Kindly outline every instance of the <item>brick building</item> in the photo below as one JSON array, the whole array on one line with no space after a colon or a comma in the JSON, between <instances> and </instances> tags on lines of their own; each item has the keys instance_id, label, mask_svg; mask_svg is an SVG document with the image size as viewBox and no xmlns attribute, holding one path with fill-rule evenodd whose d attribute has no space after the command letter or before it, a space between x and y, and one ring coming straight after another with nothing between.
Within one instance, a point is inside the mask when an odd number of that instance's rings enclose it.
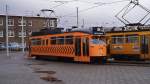
<instances>
[{"instance_id":1,"label":"brick building","mask_svg":"<svg viewBox=\"0 0 150 84\"><path fill-rule=\"evenodd\" d=\"M30 34L32 32L38 31L43 28L45 27L52 28L56 28L57 26L57 18L40 17L36 16L30 17L28 16L23 16L23 24L24 32L25 44L27 39L27 38ZM8 29L9 43L15 42L16 43L21 43L22 35L22 16L8 16ZM6 16L4 15L0 15L0 43L5 43L6 41Z\"/></svg>"}]
</instances>

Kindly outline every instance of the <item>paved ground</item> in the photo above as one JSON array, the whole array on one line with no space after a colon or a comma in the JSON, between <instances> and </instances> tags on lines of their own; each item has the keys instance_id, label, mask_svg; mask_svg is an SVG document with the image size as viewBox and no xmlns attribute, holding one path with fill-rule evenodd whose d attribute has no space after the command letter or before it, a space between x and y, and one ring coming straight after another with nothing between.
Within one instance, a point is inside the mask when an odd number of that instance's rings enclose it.
<instances>
[{"instance_id":1,"label":"paved ground","mask_svg":"<svg viewBox=\"0 0 150 84\"><path fill-rule=\"evenodd\" d=\"M55 62L47 61L35 60L29 60L25 59L25 55L27 55L28 54L16 53L11 53L10 57L8 57L3 53L5 52L0 52L0 84L150 84L150 67L138 66L134 66L114 65L100 65L80 64L71 63ZM49 74L48 75L49 77L55 79L53 80L46 81L40 78L47 76L47 74L48 73L41 72L43 73L38 73L35 71L49 71L54 72Z\"/></svg>"},{"instance_id":2,"label":"paved ground","mask_svg":"<svg viewBox=\"0 0 150 84\"><path fill-rule=\"evenodd\" d=\"M33 73L33 71L30 67L26 66L27 61L28 62L23 56L26 54L18 53L12 53L11 52L10 57L8 57L3 53L5 52L1 52L0 55L0 84L49 84L46 81L40 80L39 76L38 75L38 74Z\"/></svg>"}]
</instances>

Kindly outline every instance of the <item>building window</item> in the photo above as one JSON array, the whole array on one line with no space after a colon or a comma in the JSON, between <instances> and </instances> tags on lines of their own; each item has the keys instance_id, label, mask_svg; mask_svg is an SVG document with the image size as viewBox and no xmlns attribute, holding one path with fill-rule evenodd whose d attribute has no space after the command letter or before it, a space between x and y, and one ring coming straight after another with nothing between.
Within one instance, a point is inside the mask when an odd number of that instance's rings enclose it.
<instances>
[{"instance_id":1,"label":"building window","mask_svg":"<svg viewBox=\"0 0 150 84\"><path fill-rule=\"evenodd\" d=\"M10 37L14 37L15 35L13 30L9 30L8 33L9 38Z\"/></svg>"},{"instance_id":2,"label":"building window","mask_svg":"<svg viewBox=\"0 0 150 84\"><path fill-rule=\"evenodd\" d=\"M17 26L22 26L22 19L19 19L18 22L19 25ZM23 26L26 26L26 20L23 20Z\"/></svg>"},{"instance_id":3,"label":"building window","mask_svg":"<svg viewBox=\"0 0 150 84\"><path fill-rule=\"evenodd\" d=\"M22 31L19 31L18 35L19 33L19 37L22 37ZM26 32L24 30L23 35L23 37L26 37Z\"/></svg>"},{"instance_id":4,"label":"building window","mask_svg":"<svg viewBox=\"0 0 150 84\"><path fill-rule=\"evenodd\" d=\"M32 36L32 31L31 30L29 31L28 32L29 37L31 34Z\"/></svg>"},{"instance_id":5,"label":"building window","mask_svg":"<svg viewBox=\"0 0 150 84\"><path fill-rule=\"evenodd\" d=\"M0 18L0 23L1 27L3 24L3 20L4 19Z\"/></svg>"},{"instance_id":6,"label":"building window","mask_svg":"<svg viewBox=\"0 0 150 84\"><path fill-rule=\"evenodd\" d=\"M0 31L0 37L3 37L3 31Z\"/></svg>"},{"instance_id":7,"label":"building window","mask_svg":"<svg viewBox=\"0 0 150 84\"><path fill-rule=\"evenodd\" d=\"M50 20L49 23L49 27L55 27L55 20Z\"/></svg>"},{"instance_id":8,"label":"building window","mask_svg":"<svg viewBox=\"0 0 150 84\"><path fill-rule=\"evenodd\" d=\"M46 27L46 21L43 22L43 27Z\"/></svg>"},{"instance_id":9,"label":"building window","mask_svg":"<svg viewBox=\"0 0 150 84\"><path fill-rule=\"evenodd\" d=\"M32 26L32 20L29 20L28 22L28 26Z\"/></svg>"},{"instance_id":10,"label":"building window","mask_svg":"<svg viewBox=\"0 0 150 84\"><path fill-rule=\"evenodd\" d=\"M14 26L14 19L8 19L8 26Z\"/></svg>"},{"instance_id":11,"label":"building window","mask_svg":"<svg viewBox=\"0 0 150 84\"><path fill-rule=\"evenodd\" d=\"M48 27L48 24L49 20L45 20L44 22L43 20L43 27Z\"/></svg>"},{"instance_id":12,"label":"building window","mask_svg":"<svg viewBox=\"0 0 150 84\"><path fill-rule=\"evenodd\" d=\"M55 27L55 20L51 20L47 19L45 22L44 20L43 27Z\"/></svg>"}]
</instances>

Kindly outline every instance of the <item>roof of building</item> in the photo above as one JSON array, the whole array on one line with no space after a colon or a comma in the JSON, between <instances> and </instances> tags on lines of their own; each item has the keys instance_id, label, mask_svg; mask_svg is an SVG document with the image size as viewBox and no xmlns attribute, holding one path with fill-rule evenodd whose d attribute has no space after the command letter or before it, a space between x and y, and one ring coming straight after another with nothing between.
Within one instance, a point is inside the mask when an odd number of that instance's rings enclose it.
<instances>
[{"instance_id":1,"label":"roof of building","mask_svg":"<svg viewBox=\"0 0 150 84\"><path fill-rule=\"evenodd\" d=\"M22 16L24 17L31 18L48 18L53 19L57 19L57 17L50 17L38 16ZM8 15L8 16L13 17L22 17L21 15ZM0 16L6 16L5 14L0 14Z\"/></svg>"}]
</instances>

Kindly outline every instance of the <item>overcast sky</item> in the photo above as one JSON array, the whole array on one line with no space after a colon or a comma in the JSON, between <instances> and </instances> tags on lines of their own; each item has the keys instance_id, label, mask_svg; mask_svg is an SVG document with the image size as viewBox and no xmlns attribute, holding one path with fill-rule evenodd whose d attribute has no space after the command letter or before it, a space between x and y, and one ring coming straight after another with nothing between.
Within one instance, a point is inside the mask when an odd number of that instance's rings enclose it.
<instances>
[{"instance_id":1,"label":"overcast sky","mask_svg":"<svg viewBox=\"0 0 150 84\"><path fill-rule=\"evenodd\" d=\"M125 2L120 2L118 3L105 5L93 8L94 9L90 9L83 12L80 12L82 10L96 6L99 6L95 3L99 3L99 5L102 3L110 3L116 1L122 1L120 0L0 0L0 14L4 14L5 12L5 5L8 4L9 14L14 15L35 15L39 13L42 14L44 14L39 11L42 9L53 9L55 12L56 16L62 16L59 19L59 26L68 27L75 25L76 25L76 7L80 8L79 9L79 22L80 26L83 24L83 20L84 20L85 26L118 26L123 25L122 23L115 18L115 16L123 7L129 3L129 1L125 0L123 1ZM126 18L132 22L136 22L136 20L139 20L138 17L142 17L144 15L145 11L141 10L141 9L137 7L124 18ZM139 0L141 4L149 9L150 9L150 1L148 0ZM69 1L67 2L58 2L60 1ZM54 16L53 14L52 16ZM65 4L62 4L63 3ZM61 6L58 6L59 5Z\"/></svg>"}]
</instances>

